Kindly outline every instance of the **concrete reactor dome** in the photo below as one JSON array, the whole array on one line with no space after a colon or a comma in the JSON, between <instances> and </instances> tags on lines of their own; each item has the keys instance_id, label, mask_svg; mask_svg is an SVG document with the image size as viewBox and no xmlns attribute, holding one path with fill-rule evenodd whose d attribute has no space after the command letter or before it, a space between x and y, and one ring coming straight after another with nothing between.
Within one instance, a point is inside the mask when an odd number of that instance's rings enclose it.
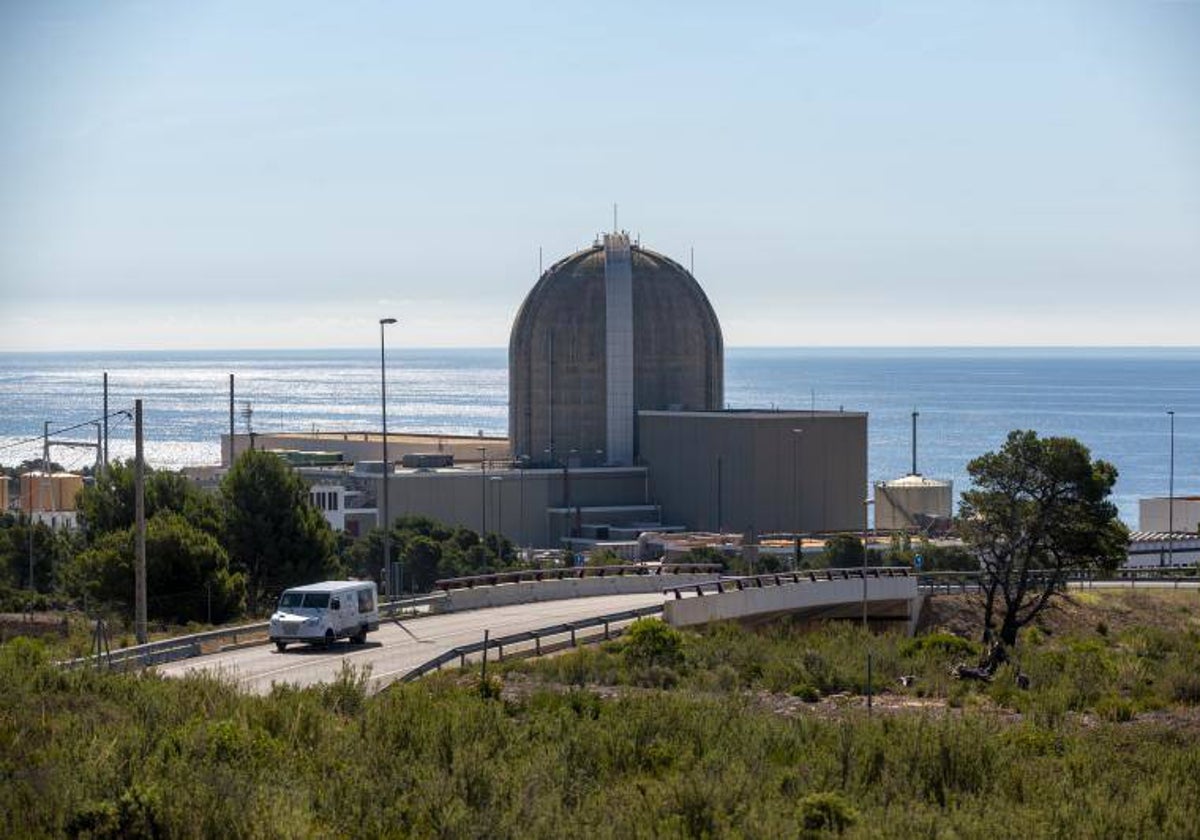
<instances>
[{"instance_id":1,"label":"concrete reactor dome","mask_svg":"<svg viewBox=\"0 0 1200 840\"><path fill-rule=\"evenodd\" d=\"M723 341L718 319L701 287L689 272L671 259L632 243L627 233L606 234L594 246L564 258L544 272L523 303L514 321L509 348L509 427L513 457L535 464L558 463L631 465L636 454L636 411L641 410L716 410L723 407Z\"/></svg>"}]
</instances>

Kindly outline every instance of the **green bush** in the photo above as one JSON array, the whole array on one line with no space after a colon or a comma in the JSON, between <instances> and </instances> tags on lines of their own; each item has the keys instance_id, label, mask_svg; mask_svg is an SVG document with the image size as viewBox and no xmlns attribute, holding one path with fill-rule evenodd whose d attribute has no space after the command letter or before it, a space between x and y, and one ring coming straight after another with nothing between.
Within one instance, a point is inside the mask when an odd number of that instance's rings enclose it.
<instances>
[{"instance_id":1,"label":"green bush","mask_svg":"<svg viewBox=\"0 0 1200 840\"><path fill-rule=\"evenodd\" d=\"M833 832L840 834L856 822L859 816L842 795L836 792L819 792L806 795L799 802L798 807L802 827L808 832Z\"/></svg>"},{"instance_id":2,"label":"green bush","mask_svg":"<svg viewBox=\"0 0 1200 840\"><path fill-rule=\"evenodd\" d=\"M655 666L665 668L674 668L683 664L683 648L682 633L659 619L643 618L632 622L626 634L623 649L625 660L635 667Z\"/></svg>"},{"instance_id":3,"label":"green bush","mask_svg":"<svg viewBox=\"0 0 1200 840\"><path fill-rule=\"evenodd\" d=\"M916 658L924 654L930 654L942 657L954 657L971 658L979 655L979 649L978 645L966 639L945 631L939 631L909 639L899 645L899 652L901 656L909 658Z\"/></svg>"}]
</instances>

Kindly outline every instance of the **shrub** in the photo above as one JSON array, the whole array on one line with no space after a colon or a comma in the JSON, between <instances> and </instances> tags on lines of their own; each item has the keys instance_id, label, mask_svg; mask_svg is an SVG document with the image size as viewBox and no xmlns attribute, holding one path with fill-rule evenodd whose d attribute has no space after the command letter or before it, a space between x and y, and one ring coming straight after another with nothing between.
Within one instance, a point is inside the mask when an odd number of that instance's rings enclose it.
<instances>
[{"instance_id":1,"label":"shrub","mask_svg":"<svg viewBox=\"0 0 1200 840\"><path fill-rule=\"evenodd\" d=\"M1131 721L1135 715L1135 706L1131 701L1115 694L1106 694L1097 701L1095 708L1097 715L1106 720L1117 723L1123 723Z\"/></svg>"},{"instance_id":2,"label":"shrub","mask_svg":"<svg viewBox=\"0 0 1200 840\"><path fill-rule=\"evenodd\" d=\"M944 631L937 631L923 636L914 637L901 643L899 647L900 655L907 658L916 658L924 654L932 654L944 657L970 657L978 655L979 651L978 647L975 643L954 634Z\"/></svg>"},{"instance_id":3,"label":"shrub","mask_svg":"<svg viewBox=\"0 0 1200 840\"><path fill-rule=\"evenodd\" d=\"M806 795L799 802L800 821L806 832L814 833L824 831L831 831L840 834L857 821L857 813L840 793L834 792L819 792Z\"/></svg>"},{"instance_id":4,"label":"shrub","mask_svg":"<svg viewBox=\"0 0 1200 840\"><path fill-rule=\"evenodd\" d=\"M683 664L683 647L682 634L662 621L650 618L642 618L632 623L627 632L624 647L624 655L628 663L633 666L658 666L666 668L674 668Z\"/></svg>"},{"instance_id":5,"label":"shrub","mask_svg":"<svg viewBox=\"0 0 1200 840\"><path fill-rule=\"evenodd\" d=\"M1171 697L1174 701L1192 705L1200 704L1200 675L1191 670L1175 670L1168 676L1168 687Z\"/></svg>"}]
</instances>

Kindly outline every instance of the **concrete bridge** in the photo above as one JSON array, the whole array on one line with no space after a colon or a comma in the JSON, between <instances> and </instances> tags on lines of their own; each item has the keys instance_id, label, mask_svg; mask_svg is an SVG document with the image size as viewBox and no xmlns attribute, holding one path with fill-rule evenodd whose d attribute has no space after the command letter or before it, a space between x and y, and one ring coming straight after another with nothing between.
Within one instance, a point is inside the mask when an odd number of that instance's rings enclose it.
<instances>
[{"instance_id":1,"label":"concrete bridge","mask_svg":"<svg viewBox=\"0 0 1200 840\"><path fill-rule=\"evenodd\" d=\"M329 649L296 647L282 653L263 643L157 665L156 671L170 677L205 671L226 677L248 692L266 694L276 682L306 686L334 680L346 665L369 670L367 685L372 691L445 665L462 664L480 659L486 649L490 657L539 653L551 647L612 635L640 616L659 615L673 626L693 626L720 620L759 621L790 613L817 619L862 617L864 608L872 621L902 622L908 630L914 625L921 601L916 578L903 569L846 569L722 579L712 575L650 577L640 575L581 579L568 582L598 589L580 597L545 597L566 581L520 582L463 590L494 604L384 622L366 645L336 644ZM658 581L648 592L647 581Z\"/></svg>"}]
</instances>

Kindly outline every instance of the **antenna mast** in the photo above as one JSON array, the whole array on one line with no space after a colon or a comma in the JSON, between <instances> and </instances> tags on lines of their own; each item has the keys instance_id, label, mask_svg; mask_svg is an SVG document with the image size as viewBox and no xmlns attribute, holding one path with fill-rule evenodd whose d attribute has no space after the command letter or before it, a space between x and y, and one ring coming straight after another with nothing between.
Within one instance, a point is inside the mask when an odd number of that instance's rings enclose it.
<instances>
[{"instance_id":1,"label":"antenna mast","mask_svg":"<svg viewBox=\"0 0 1200 840\"><path fill-rule=\"evenodd\" d=\"M917 471L917 419L920 413L914 410L911 415L912 423L912 439L911 443L912 449L912 467L911 474L915 476L919 474Z\"/></svg>"}]
</instances>

